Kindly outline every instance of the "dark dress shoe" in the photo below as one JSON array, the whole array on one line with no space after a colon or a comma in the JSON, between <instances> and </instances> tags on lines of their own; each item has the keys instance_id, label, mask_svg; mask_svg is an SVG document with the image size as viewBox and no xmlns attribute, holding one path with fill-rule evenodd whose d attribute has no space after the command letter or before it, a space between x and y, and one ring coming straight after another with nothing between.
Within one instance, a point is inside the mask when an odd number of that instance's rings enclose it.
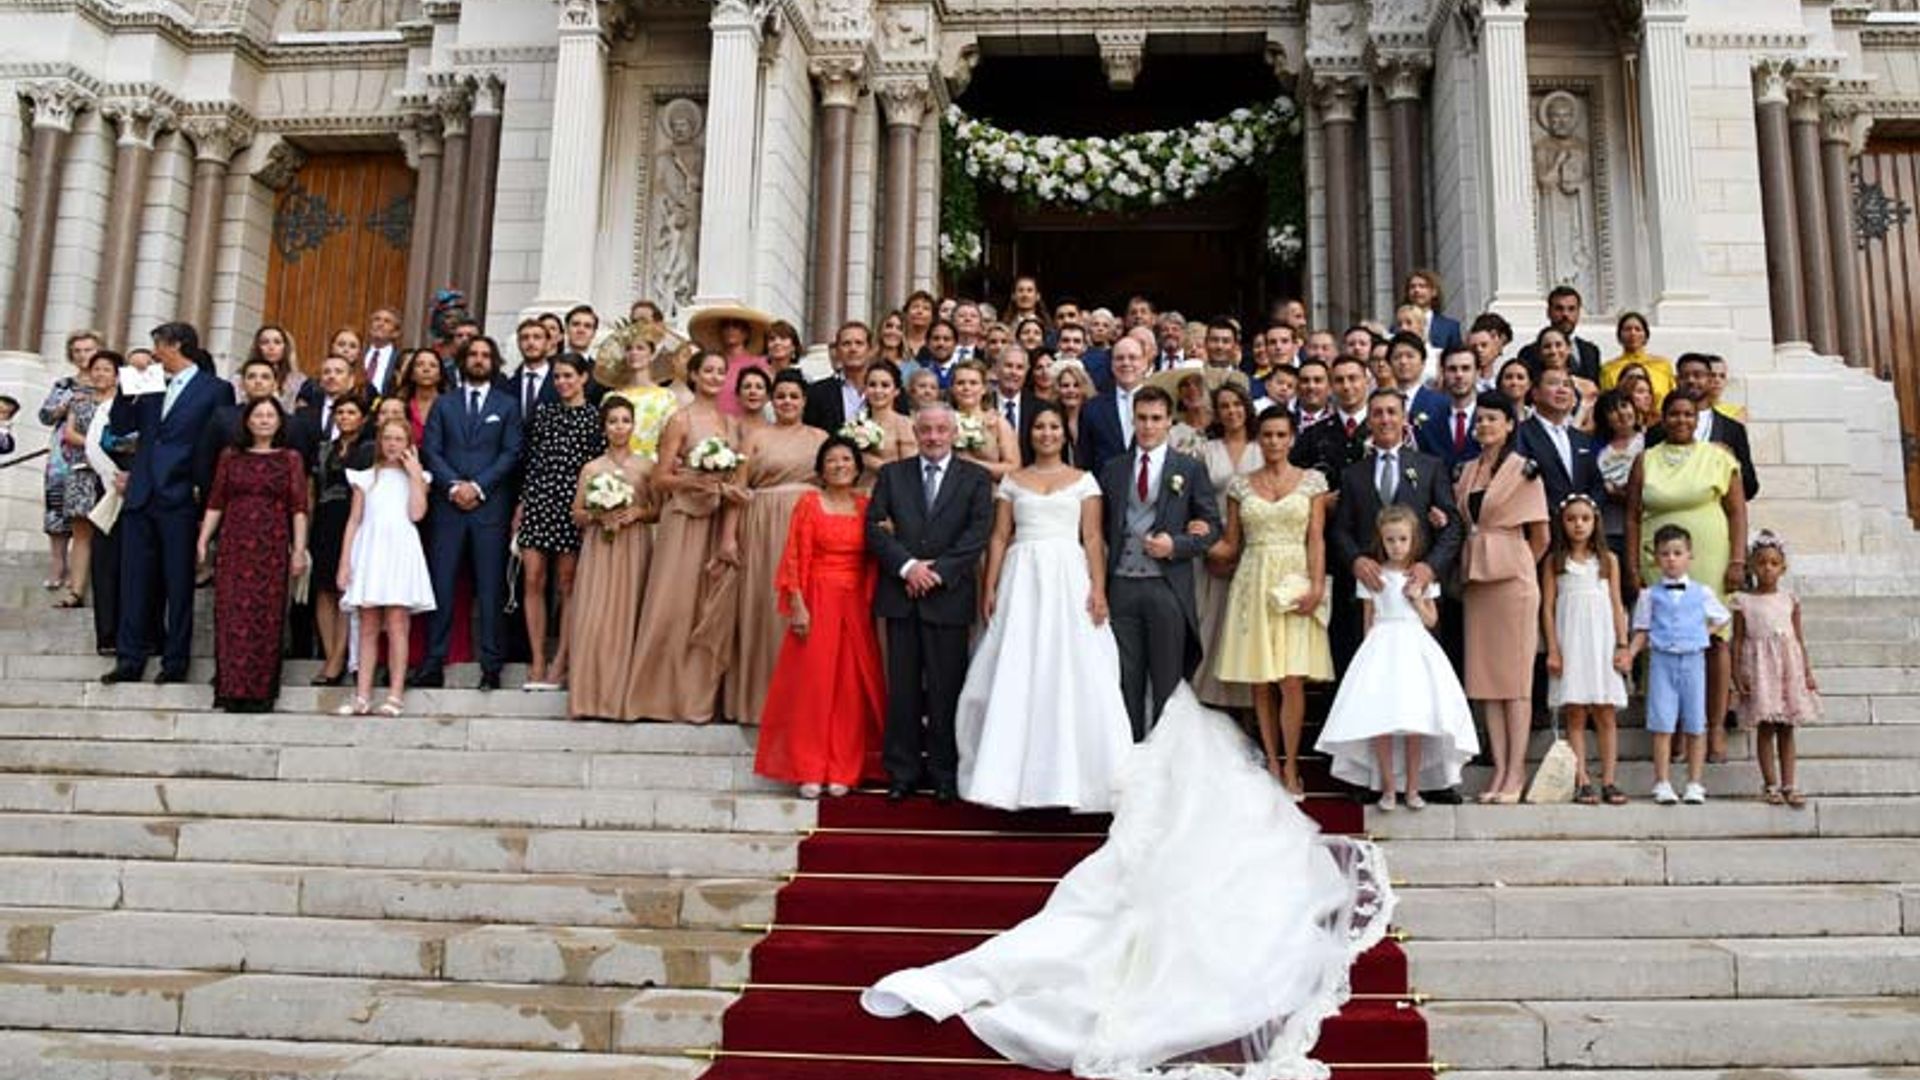
<instances>
[{"instance_id":1,"label":"dark dress shoe","mask_svg":"<svg viewBox=\"0 0 1920 1080\"><path fill-rule=\"evenodd\" d=\"M945 783L938 785L935 795L936 802L940 805L950 805L958 799L957 785L951 783Z\"/></svg>"},{"instance_id":2,"label":"dark dress shoe","mask_svg":"<svg viewBox=\"0 0 1920 1080\"><path fill-rule=\"evenodd\" d=\"M888 801L896 803L903 801L913 793L913 785L902 782L895 782L890 785L887 794Z\"/></svg>"},{"instance_id":3,"label":"dark dress shoe","mask_svg":"<svg viewBox=\"0 0 1920 1080\"><path fill-rule=\"evenodd\" d=\"M434 689L443 688L445 684L444 673L438 669L417 669L408 675L407 686L420 689Z\"/></svg>"},{"instance_id":4,"label":"dark dress shoe","mask_svg":"<svg viewBox=\"0 0 1920 1080\"><path fill-rule=\"evenodd\" d=\"M499 672L482 672L478 682L478 689L485 691L499 690L501 686L501 676Z\"/></svg>"},{"instance_id":5,"label":"dark dress shoe","mask_svg":"<svg viewBox=\"0 0 1920 1080\"><path fill-rule=\"evenodd\" d=\"M155 685L165 685L186 682L186 674L182 672L173 672L162 670L153 680Z\"/></svg>"},{"instance_id":6,"label":"dark dress shoe","mask_svg":"<svg viewBox=\"0 0 1920 1080\"><path fill-rule=\"evenodd\" d=\"M103 674L100 678L101 683L107 685L113 685L125 682L138 682L142 676L140 672L116 667Z\"/></svg>"},{"instance_id":7,"label":"dark dress shoe","mask_svg":"<svg viewBox=\"0 0 1920 1080\"><path fill-rule=\"evenodd\" d=\"M344 685L347 676L345 671L329 677L323 672L314 676L310 681L310 685L314 687L338 687Z\"/></svg>"}]
</instances>

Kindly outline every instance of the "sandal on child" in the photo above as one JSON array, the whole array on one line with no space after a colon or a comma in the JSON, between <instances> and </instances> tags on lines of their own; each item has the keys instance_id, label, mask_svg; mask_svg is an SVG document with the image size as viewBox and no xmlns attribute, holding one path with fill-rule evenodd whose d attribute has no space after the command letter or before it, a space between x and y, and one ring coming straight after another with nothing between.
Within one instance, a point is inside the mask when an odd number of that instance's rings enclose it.
<instances>
[{"instance_id":1,"label":"sandal on child","mask_svg":"<svg viewBox=\"0 0 1920 1080\"><path fill-rule=\"evenodd\" d=\"M63 609L76 609L82 607L84 603L83 598L69 586L62 596L52 605L56 608Z\"/></svg>"},{"instance_id":2,"label":"sandal on child","mask_svg":"<svg viewBox=\"0 0 1920 1080\"><path fill-rule=\"evenodd\" d=\"M356 696L348 703L341 706L334 711L337 716L366 716L371 711L368 699Z\"/></svg>"},{"instance_id":3,"label":"sandal on child","mask_svg":"<svg viewBox=\"0 0 1920 1080\"><path fill-rule=\"evenodd\" d=\"M404 703L400 698L388 696L378 709L379 714L384 717L395 718L402 716L404 711Z\"/></svg>"},{"instance_id":4,"label":"sandal on child","mask_svg":"<svg viewBox=\"0 0 1920 1080\"><path fill-rule=\"evenodd\" d=\"M1781 795L1787 807L1794 809L1803 809L1806 804L1806 797L1794 787L1782 788Z\"/></svg>"},{"instance_id":5,"label":"sandal on child","mask_svg":"<svg viewBox=\"0 0 1920 1080\"><path fill-rule=\"evenodd\" d=\"M1763 790L1763 799L1767 805L1783 805L1786 801L1781 789L1775 785L1766 785Z\"/></svg>"},{"instance_id":6,"label":"sandal on child","mask_svg":"<svg viewBox=\"0 0 1920 1080\"><path fill-rule=\"evenodd\" d=\"M1599 792L1591 782L1580 784L1575 791L1574 802L1583 805L1597 805L1600 800Z\"/></svg>"},{"instance_id":7,"label":"sandal on child","mask_svg":"<svg viewBox=\"0 0 1920 1080\"><path fill-rule=\"evenodd\" d=\"M1602 799L1606 804L1616 806L1625 805L1630 801L1623 791L1614 784L1603 784L1601 791Z\"/></svg>"}]
</instances>

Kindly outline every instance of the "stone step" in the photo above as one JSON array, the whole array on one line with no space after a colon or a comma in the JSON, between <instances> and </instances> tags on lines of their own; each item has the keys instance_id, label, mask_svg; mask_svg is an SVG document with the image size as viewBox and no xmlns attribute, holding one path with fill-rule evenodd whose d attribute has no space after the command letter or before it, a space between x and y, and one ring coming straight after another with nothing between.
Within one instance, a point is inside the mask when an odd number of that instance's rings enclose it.
<instances>
[{"instance_id":1,"label":"stone step","mask_svg":"<svg viewBox=\"0 0 1920 1080\"><path fill-rule=\"evenodd\" d=\"M1796 884L1792 885L1437 887L1417 885L1402 888L1394 922L1418 940L1488 941L1525 939L1748 938L1784 937L1920 935L1920 887L1895 885Z\"/></svg>"},{"instance_id":2,"label":"stone step","mask_svg":"<svg viewBox=\"0 0 1920 1080\"><path fill-rule=\"evenodd\" d=\"M1914 1022L1915 1001L1899 998L1813 998L1809 999L1434 1003L1425 1008L1434 1058L1469 1069L1738 1068L1904 1065L1920 1060L1920 1025Z\"/></svg>"},{"instance_id":3,"label":"stone step","mask_svg":"<svg viewBox=\"0 0 1920 1080\"><path fill-rule=\"evenodd\" d=\"M0 656L0 674L9 679L96 682L102 673L113 666L113 658L103 658L83 647L92 639L75 637L75 651ZM323 665L319 659L286 659L282 666L282 684L287 687L306 687L310 679L319 674ZM450 688L469 689L476 688L481 671L476 663L449 665L445 676ZM214 675L216 664L210 652L195 655L190 662L187 684L208 684ZM528 665L510 662L502 668L503 685L510 690L520 688L525 680ZM150 678L156 671L150 663L147 674Z\"/></svg>"},{"instance_id":4,"label":"stone step","mask_svg":"<svg viewBox=\"0 0 1920 1080\"><path fill-rule=\"evenodd\" d=\"M1848 758L1807 759L1799 763L1797 779L1801 790L1811 796L1853 796L1906 795L1920 790L1920 758ZM1762 786L1758 765L1750 760L1706 766L1704 781L1710 798L1754 799L1760 795ZM1616 774L1619 787L1634 801L1649 800L1654 776L1652 762L1644 760L1621 760ZM1489 766L1470 766L1464 770L1462 789L1469 793L1483 790L1492 774ZM1687 779L1684 765L1674 765L1670 776L1677 792ZM1673 807L1678 812L1698 807Z\"/></svg>"},{"instance_id":5,"label":"stone step","mask_svg":"<svg viewBox=\"0 0 1920 1080\"><path fill-rule=\"evenodd\" d=\"M689 1057L485 1050L480 1049L160 1036L13 1031L0 1033L0 1077L10 1080L281 1080L322 1077L331 1080L692 1080L708 1066Z\"/></svg>"},{"instance_id":6,"label":"stone step","mask_svg":"<svg viewBox=\"0 0 1920 1080\"><path fill-rule=\"evenodd\" d=\"M747 954L758 935L729 931L579 927L480 926L446 923L125 911L109 912L0 908L0 926L6 934L0 962L32 965L101 966L444 981L622 987L722 988L748 981Z\"/></svg>"},{"instance_id":7,"label":"stone step","mask_svg":"<svg viewBox=\"0 0 1920 1080\"><path fill-rule=\"evenodd\" d=\"M210 913L470 923L737 930L741 925L770 923L778 882L762 878L672 878L624 872L610 875L458 872L19 856L0 858L0 904L8 907Z\"/></svg>"},{"instance_id":8,"label":"stone step","mask_svg":"<svg viewBox=\"0 0 1920 1080\"><path fill-rule=\"evenodd\" d=\"M719 1016L734 995L718 991L679 989L616 989L243 974L167 972L127 969L0 965L0 1027L303 1041L385 1043L502 1049L667 1054L720 1041Z\"/></svg>"},{"instance_id":9,"label":"stone step","mask_svg":"<svg viewBox=\"0 0 1920 1080\"><path fill-rule=\"evenodd\" d=\"M1920 1066L1907 1067L1837 1068L1695 1069L1556 1069L1543 1071L1515 1070L1454 1070L1445 1074L1452 1080L1920 1080Z\"/></svg>"},{"instance_id":10,"label":"stone step","mask_svg":"<svg viewBox=\"0 0 1920 1080\"><path fill-rule=\"evenodd\" d=\"M240 819L203 820L140 816L0 814L0 854L251 863L320 867L366 867L508 873L619 874L771 877L793 870L798 839L789 836L674 832L514 829L471 826L398 825Z\"/></svg>"},{"instance_id":11,"label":"stone step","mask_svg":"<svg viewBox=\"0 0 1920 1080\"><path fill-rule=\"evenodd\" d=\"M1920 880L1920 838L1778 838L1753 840L1512 840L1394 840L1384 845L1395 878L1425 886L1490 885L1710 885L1721 884L1876 883Z\"/></svg>"},{"instance_id":12,"label":"stone step","mask_svg":"<svg viewBox=\"0 0 1920 1080\"><path fill-rule=\"evenodd\" d=\"M1813 798L1803 810L1768 805L1757 800L1713 800L1684 814L1644 800L1620 806L1561 804L1498 806L1432 804L1419 813L1367 811L1367 831L1378 839L1474 840L1545 839L1681 839L1789 837L1920 837L1920 796L1875 796L1856 798Z\"/></svg>"},{"instance_id":13,"label":"stone step","mask_svg":"<svg viewBox=\"0 0 1920 1080\"><path fill-rule=\"evenodd\" d=\"M1718 939L1538 939L1503 941L1411 941L1405 944L1413 988L1442 1000L1544 1000L1906 996L1920 996L1920 938L1838 937L1834 938Z\"/></svg>"},{"instance_id":14,"label":"stone step","mask_svg":"<svg viewBox=\"0 0 1920 1080\"><path fill-rule=\"evenodd\" d=\"M186 682L164 685L147 682L106 685L97 681L8 679L0 682L0 707L68 708L134 710L212 711L212 687L204 682ZM558 693L529 693L519 690L484 691L461 689L408 690L405 697L406 712L412 716L493 717L523 716L556 719L565 717L567 695ZM351 689L283 686L276 703L275 712L333 716L338 708L351 700Z\"/></svg>"},{"instance_id":15,"label":"stone step","mask_svg":"<svg viewBox=\"0 0 1920 1080\"><path fill-rule=\"evenodd\" d=\"M612 829L623 828L713 832L805 833L815 824L817 803L795 797L668 790L586 791L565 789L475 785L389 786L350 783L0 774L0 811L186 817L226 817L412 824L466 824L523 827Z\"/></svg>"},{"instance_id":16,"label":"stone step","mask_svg":"<svg viewBox=\"0 0 1920 1080\"><path fill-rule=\"evenodd\" d=\"M1920 725L1901 725L1836 722L1801 727L1795 734L1795 750L1800 759L1869 758L1920 758ZM1618 728L1618 758L1622 761L1642 761L1651 759L1652 736L1635 717L1632 725ZM1727 753L1730 760L1753 762L1755 738L1751 732L1738 730L1727 733ZM1553 743L1554 733L1548 728L1531 733L1528 759L1537 761ZM1599 762L1598 743L1590 727L1586 737L1588 761L1597 779Z\"/></svg>"}]
</instances>

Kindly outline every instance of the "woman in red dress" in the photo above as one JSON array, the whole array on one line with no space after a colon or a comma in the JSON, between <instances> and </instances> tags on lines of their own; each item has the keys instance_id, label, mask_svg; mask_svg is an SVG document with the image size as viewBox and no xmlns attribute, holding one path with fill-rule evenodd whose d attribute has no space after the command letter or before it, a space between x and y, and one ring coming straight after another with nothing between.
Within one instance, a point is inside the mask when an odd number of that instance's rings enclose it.
<instances>
[{"instance_id":1,"label":"woman in red dress","mask_svg":"<svg viewBox=\"0 0 1920 1080\"><path fill-rule=\"evenodd\" d=\"M233 446L221 453L199 537L199 558L205 563L213 535L224 528L214 574L215 655L216 659L215 706L234 712L265 712L277 697L290 579L308 568L308 482L299 453L286 448L286 417L276 398L265 398L246 408Z\"/></svg>"},{"instance_id":2,"label":"woman in red dress","mask_svg":"<svg viewBox=\"0 0 1920 1080\"><path fill-rule=\"evenodd\" d=\"M880 740L885 714L884 678L872 607L875 568L866 553L864 521L868 499L854 489L861 470L859 450L850 440L834 434L823 443L815 460L823 491L802 495L795 507L775 584L780 612L789 622L763 706L755 771L764 777L798 784L801 797L816 798L824 791L838 797L859 781L868 749Z\"/></svg>"}]
</instances>

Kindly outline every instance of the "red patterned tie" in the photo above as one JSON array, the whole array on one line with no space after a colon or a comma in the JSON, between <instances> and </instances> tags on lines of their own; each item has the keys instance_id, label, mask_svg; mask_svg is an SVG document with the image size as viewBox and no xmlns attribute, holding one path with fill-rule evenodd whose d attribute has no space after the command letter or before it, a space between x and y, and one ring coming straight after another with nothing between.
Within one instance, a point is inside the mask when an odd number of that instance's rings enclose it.
<instances>
[{"instance_id":1,"label":"red patterned tie","mask_svg":"<svg viewBox=\"0 0 1920 1080\"><path fill-rule=\"evenodd\" d=\"M1346 437L1351 439L1355 433L1357 422L1354 418L1349 417L1344 420L1344 428Z\"/></svg>"},{"instance_id":2,"label":"red patterned tie","mask_svg":"<svg viewBox=\"0 0 1920 1080\"><path fill-rule=\"evenodd\" d=\"M1140 502L1145 503L1149 498L1149 470L1150 456L1146 453L1142 453L1140 460L1140 465L1136 482L1136 492Z\"/></svg>"},{"instance_id":3,"label":"red patterned tie","mask_svg":"<svg viewBox=\"0 0 1920 1080\"><path fill-rule=\"evenodd\" d=\"M1456 410L1453 415L1453 448L1456 453L1463 451L1466 444L1466 430L1465 415L1463 411Z\"/></svg>"}]
</instances>

